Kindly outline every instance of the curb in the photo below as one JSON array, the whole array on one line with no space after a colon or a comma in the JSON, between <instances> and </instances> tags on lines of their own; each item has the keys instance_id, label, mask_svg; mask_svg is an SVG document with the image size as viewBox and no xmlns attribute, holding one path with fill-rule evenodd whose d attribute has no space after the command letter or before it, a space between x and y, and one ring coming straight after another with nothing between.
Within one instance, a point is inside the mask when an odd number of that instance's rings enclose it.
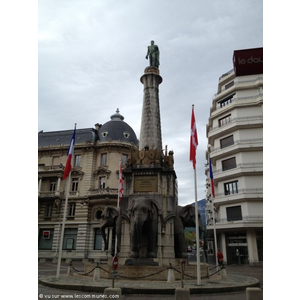
<instances>
[{"instance_id":1,"label":"curb","mask_svg":"<svg viewBox=\"0 0 300 300\"><path fill-rule=\"evenodd\" d=\"M224 293L241 291L245 291L247 287L259 287L260 284L259 280L253 277L239 276L227 276L227 281L212 281L204 283L206 285L194 287L195 283L185 279L185 287L189 289L191 294L201 294ZM75 276L82 282L72 283L73 279L63 274L62 278L57 280L55 276L46 276L39 278L38 282L43 285L55 288L62 289L75 290L85 292L95 292L104 293L104 289L111 287L111 280L102 279L101 282L96 282ZM118 280L123 295L126 294L168 294L174 295L176 287L172 287L166 282L164 287L157 287L154 281L146 281L150 286L148 287L143 287L145 281L132 281L133 285L138 284L142 284L137 287L126 287L122 281L123 280ZM239 284L233 284L229 282L235 282L235 278L239 281L244 281ZM181 281L176 281L176 283L181 284Z\"/></svg>"}]
</instances>

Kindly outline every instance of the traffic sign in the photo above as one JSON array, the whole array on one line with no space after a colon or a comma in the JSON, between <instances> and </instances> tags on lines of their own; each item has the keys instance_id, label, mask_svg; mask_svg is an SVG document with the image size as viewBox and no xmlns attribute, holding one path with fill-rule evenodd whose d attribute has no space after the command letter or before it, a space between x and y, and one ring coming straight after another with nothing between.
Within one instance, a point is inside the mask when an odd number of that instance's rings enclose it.
<instances>
[{"instance_id":1,"label":"traffic sign","mask_svg":"<svg viewBox=\"0 0 300 300\"><path fill-rule=\"evenodd\" d=\"M117 270L118 266L118 258L119 257L115 256L113 258L113 263L112 264L113 270Z\"/></svg>"}]
</instances>

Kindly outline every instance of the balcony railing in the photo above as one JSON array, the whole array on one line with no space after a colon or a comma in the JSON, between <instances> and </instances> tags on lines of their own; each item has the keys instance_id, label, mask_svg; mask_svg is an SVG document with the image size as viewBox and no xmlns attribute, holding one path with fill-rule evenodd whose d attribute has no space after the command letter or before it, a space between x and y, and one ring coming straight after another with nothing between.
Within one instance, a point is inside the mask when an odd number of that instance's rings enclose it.
<instances>
[{"instance_id":1,"label":"balcony railing","mask_svg":"<svg viewBox=\"0 0 300 300\"><path fill-rule=\"evenodd\" d=\"M263 139L259 138L261 139L247 139L235 140L233 144L227 146L222 148L220 147L213 147L211 151L211 153L215 152L220 150L225 151L230 147L235 145L244 144L251 144L251 145L255 143L262 143L263 141Z\"/></svg>"},{"instance_id":2,"label":"balcony railing","mask_svg":"<svg viewBox=\"0 0 300 300\"><path fill-rule=\"evenodd\" d=\"M261 162L257 162L255 163L242 163L238 164L234 167L229 169L224 170L222 169L214 170L213 173L214 175L218 174L222 172L226 172L233 171L239 168L252 168L263 167L263 163Z\"/></svg>"},{"instance_id":3,"label":"balcony railing","mask_svg":"<svg viewBox=\"0 0 300 300\"><path fill-rule=\"evenodd\" d=\"M244 216L241 216L243 217L239 220L229 220L226 218L216 218L216 223L229 223L236 222L253 221L263 221L263 216L261 215L248 215Z\"/></svg>"},{"instance_id":4,"label":"balcony railing","mask_svg":"<svg viewBox=\"0 0 300 300\"><path fill-rule=\"evenodd\" d=\"M92 189L89 191L89 195L111 195L109 194L117 195L118 193L118 189L116 188L106 188L102 189Z\"/></svg>"},{"instance_id":5,"label":"balcony railing","mask_svg":"<svg viewBox=\"0 0 300 300\"><path fill-rule=\"evenodd\" d=\"M246 189L238 189L238 191L233 193L219 193L215 195L215 198L227 196L232 196L242 194L262 194L263 192L263 188L248 188Z\"/></svg>"}]
</instances>

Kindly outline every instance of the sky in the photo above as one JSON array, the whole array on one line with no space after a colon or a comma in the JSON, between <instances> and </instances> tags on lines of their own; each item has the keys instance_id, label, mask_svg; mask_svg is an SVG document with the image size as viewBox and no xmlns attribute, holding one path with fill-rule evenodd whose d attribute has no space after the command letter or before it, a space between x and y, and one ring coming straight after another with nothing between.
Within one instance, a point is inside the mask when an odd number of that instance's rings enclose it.
<instances>
[{"instance_id":1,"label":"sky","mask_svg":"<svg viewBox=\"0 0 300 300\"><path fill-rule=\"evenodd\" d=\"M189 157L189 151L191 112L193 103L198 133L198 143L196 159L197 195L198 200L205 198L205 151L207 147L206 128L213 97L217 90L218 78L233 68L232 59L234 50L263 47L263 4L261 0L206 0L191 0L187 1L171 0L158 1L122 0L71 0L38 0L38 130L49 131L72 129L77 122L77 128L92 128L96 123L105 124L110 118L118 108L139 139L143 98L143 86L139 80L149 63L146 59L147 47L153 39L160 50L160 74L163 80L159 87L159 95L163 148L166 144L169 150L174 150L174 166L178 181L178 196L180 206L195 202L194 172Z\"/></svg>"}]
</instances>

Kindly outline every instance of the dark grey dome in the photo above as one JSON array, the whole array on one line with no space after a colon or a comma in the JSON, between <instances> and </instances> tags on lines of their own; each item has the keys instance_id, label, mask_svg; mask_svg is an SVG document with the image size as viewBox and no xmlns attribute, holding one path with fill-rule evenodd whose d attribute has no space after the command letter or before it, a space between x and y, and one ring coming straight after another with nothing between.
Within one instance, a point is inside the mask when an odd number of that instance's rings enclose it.
<instances>
[{"instance_id":1,"label":"dark grey dome","mask_svg":"<svg viewBox=\"0 0 300 300\"><path fill-rule=\"evenodd\" d=\"M107 122L100 127L98 131L98 134L100 142L108 141L110 140L114 141L118 141L120 140L124 142L133 143L138 146L138 141L135 133L131 127L125 122L124 121L123 122L124 118L120 113L119 115L119 109L117 109L116 113L111 116L111 120Z\"/></svg>"}]
</instances>

